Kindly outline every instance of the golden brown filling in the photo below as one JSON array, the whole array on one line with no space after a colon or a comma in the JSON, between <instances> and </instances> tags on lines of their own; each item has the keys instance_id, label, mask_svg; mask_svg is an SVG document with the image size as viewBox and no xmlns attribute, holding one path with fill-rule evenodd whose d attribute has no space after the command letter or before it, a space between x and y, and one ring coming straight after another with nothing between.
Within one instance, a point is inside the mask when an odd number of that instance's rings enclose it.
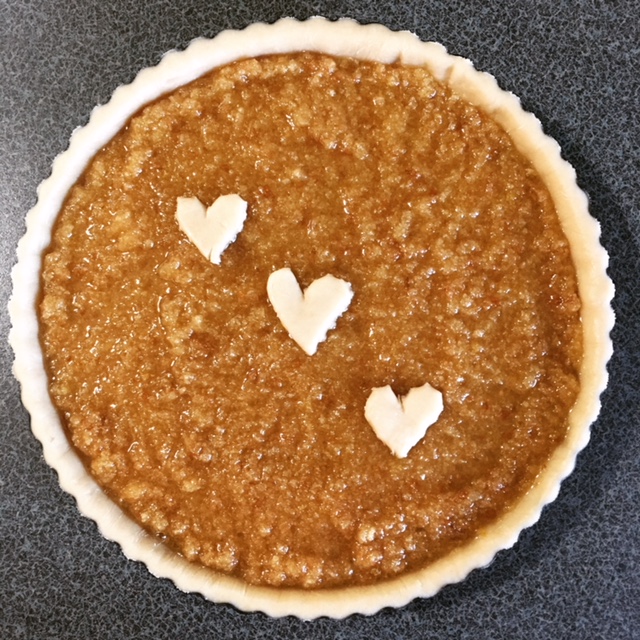
<instances>
[{"instance_id":1,"label":"golden brown filling","mask_svg":"<svg viewBox=\"0 0 640 640\"><path fill-rule=\"evenodd\" d=\"M319 587L370 583L424 567L474 537L527 492L566 431L568 414L577 394L582 343L575 270L550 197L540 178L491 118L453 95L422 69L303 54L243 60L213 72L142 109L95 158L68 196L45 259L40 317L52 396L70 436L96 479L132 517L188 558L256 584ZM290 266L303 287L327 272L351 283L355 294L350 306L313 357L306 355L284 330L267 299L266 284L271 271ZM372 388L390 384L398 395L428 382L444 394L445 411L405 459L395 458L364 419L364 404ZM206 260L179 229L175 218L177 197L196 197L208 207L218 196L235 192L250 204L244 229L215 266Z\"/></svg>"}]
</instances>

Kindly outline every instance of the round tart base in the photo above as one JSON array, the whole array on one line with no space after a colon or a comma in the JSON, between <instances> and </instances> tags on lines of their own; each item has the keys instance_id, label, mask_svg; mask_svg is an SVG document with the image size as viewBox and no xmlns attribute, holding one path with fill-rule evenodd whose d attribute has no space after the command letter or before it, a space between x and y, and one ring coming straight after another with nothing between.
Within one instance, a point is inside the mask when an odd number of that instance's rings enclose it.
<instances>
[{"instance_id":1,"label":"round tart base","mask_svg":"<svg viewBox=\"0 0 640 640\"><path fill-rule=\"evenodd\" d=\"M577 186L573 169L561 158L558 145L543 133L538 119L522 110L518 99L498 88L494 78L474 70L470 62L447 54L439 44L423 43L410 33L394 33L379 25L362 26L347 20L334 23L318 18L301 23L287 18L273 25L256 24L242 31L225 32L212 40L195 40L185 51L168 53L158 66L142 71L130 86L119 87L108 104L95 109L87 126L74 133L68 150L55 160L51 177L40 186L38 203L27 217L27 231L18 248L19 261L13 272L14 291L10 304L12 327L10 341L16 355L14 371L22 386L23 402L31 414L33 432L42 443L46 460L58 472L61 486L75 497L82 512L96 521L104 536L119 543L128 557L143 561L154 575L170 578L182 590L199 592L212 601L230 603L245 611L259 610L273 616L294 615L303 618L326 616L340 618L353 613L371 614L386 606L402 606L416 597L433 596L442 586L462 580L471 570L488 564L499 550L513 546L521 530L537 521L544 505L556 498L561 482L573 469L577 454L589 440L589 426L599 412L599 397L607 382L606 365L612 350L609 333L614 321L610 305L614 287L606 274L608 257L599 243L599 224L589 215L587 198ZM98 149L108 142L141 106L219 66L240 58L305 50L358 58L426 66L432 74L466 100L486 111L505 129L523 155L531 161L549 189L570 246L577 273L582 309L584 352L580 375L581 391L572 412L568 434L533 487L512 511L484 530L471 543L418 572L372 586L317 590L283 589L253 586L186 561L136 525L106 496L87 471L66 436L49 396L47 376L43 365L36 308L39 293L42 256L50 242L52 227L68 192Z\"/></svg>"}]
</instances>

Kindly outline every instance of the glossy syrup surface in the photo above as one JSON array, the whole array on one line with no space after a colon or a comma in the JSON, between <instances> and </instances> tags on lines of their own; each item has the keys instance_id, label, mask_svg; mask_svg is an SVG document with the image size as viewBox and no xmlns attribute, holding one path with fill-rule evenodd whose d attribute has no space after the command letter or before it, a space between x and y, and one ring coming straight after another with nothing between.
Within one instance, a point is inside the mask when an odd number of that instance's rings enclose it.
<instances>
[{"instance_id":1,"label":"glossy syrup surface","mask_svg":"<svg viewBox=\"0 0 640 640\"><path fill-rule=\"evenodd\" d=\"M57 222L42 274L41 335L55 403L70 436L97 482L137 521L187 558L255 584L317 588L371 583L423 568L476 536L529 489L566 432L568 415L577 394L582 342L575 270L551 200L539 176L492 119L452 94L422 69L302 53L240 61L215 71L142 109L95 158L71 192ZM268 301L265 287L271 271L290 266L303 288L328 272L351 283L355 294L350 306L314 356L308 356L288 337ZM444 393L443 415L404 459L395 458L366 422L363 409L371 388L390 384L399 396L427 382ZM197 197L206 205L231 192L248 201L248 218L237 240L223 253L220 267L209 263L179 229L175 218L177 197Z\"/></svg>"}]
</instances>

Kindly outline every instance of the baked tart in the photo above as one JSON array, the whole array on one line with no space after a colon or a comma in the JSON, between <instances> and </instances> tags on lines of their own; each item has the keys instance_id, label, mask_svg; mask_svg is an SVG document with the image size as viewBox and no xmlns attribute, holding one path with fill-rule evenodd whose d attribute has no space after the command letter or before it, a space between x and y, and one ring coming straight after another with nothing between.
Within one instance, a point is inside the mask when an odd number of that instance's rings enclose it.
<instances>
[{"instance_id":1,"label":"baked tart","mask_svg":"<svg viewBox=\"0 0 640 640\"><path fill-rule=\"evenodd\" d=\"M435 44L377 26L316 18L303 23L288 19L193 42L184 52L172 52L95 110L42 185L19 249L10 309L16 375L47 460L83 511L130 556L184 589L249 610L307 618L367 613L429 595L487 563L539 517L586 444L607 376L612 291L598 229L571 169L535 118L488 76Z\"/></svg>"}]
</instances>

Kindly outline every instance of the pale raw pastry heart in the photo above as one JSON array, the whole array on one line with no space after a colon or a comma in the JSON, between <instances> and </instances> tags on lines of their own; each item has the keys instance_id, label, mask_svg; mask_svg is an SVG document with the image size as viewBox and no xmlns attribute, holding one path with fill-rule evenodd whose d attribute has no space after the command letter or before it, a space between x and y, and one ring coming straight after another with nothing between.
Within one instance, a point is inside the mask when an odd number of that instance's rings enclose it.
<instances>
[{"instance_id":1,"label":"pale raw pastry heart","mask_svg":"<svg viewBox=\"0 0 640 640\"><path fill-rule=\"evenodd\" d=\"M240 196L233 194L218 197L211 206L207 208L195 197L189 198L181 197L177 199L176 217L180 228L196 246L202 254L214 264L220 264L221 254L235 239L242 229L246 218L247 204Z\"/></svg>"},{"instance_id":2,"label":"pale raw pastry heart","mask_svg":"<svg viewBox=\"0 0 640 640\"><path fill-rule=\"evenodd\" d=\"M278 317L290 336L309 356L316 352L318 344L325 339L328 331L335 326L337 320L347 309L353 296L353 292L349 283L328 274L314 281L303 293L295 276L289 268L283 268L271 274L267 284L268 297Z\"/></svg>"},{"instance_id":3,"label":"pale raw pastry heart","mask_svg":"<svg viewBox=\"0 0 640 640\"><path fill-rule=\"evenodd\" d=\"M442 394L428 384L411 389L407 395L398 399L390 386L374 388L371 392L365 406L365 417L380 440L386 444L397 457L402 458L407 456L411 448L423 438L427 430L438 418L443 409Z\"/></svg>"}]
</instances>

